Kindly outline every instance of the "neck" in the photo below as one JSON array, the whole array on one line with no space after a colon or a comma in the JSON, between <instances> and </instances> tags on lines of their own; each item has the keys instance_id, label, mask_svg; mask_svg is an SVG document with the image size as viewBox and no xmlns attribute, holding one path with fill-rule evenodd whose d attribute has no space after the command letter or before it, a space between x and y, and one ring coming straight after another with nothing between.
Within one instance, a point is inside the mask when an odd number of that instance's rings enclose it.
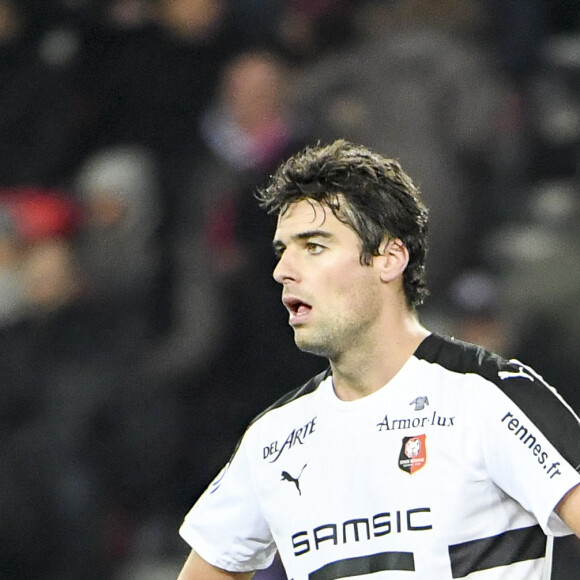
<instances>
[{"instance_id":1,"label":"neck","mask_svg":"<svg viewBox=\"0 0 580 580\"><path fill-rule=\"evenodd\" d=\"M413 354L419 345L430 332L422 326L414 315L405 316L398 324L384 328L381 336L376 336L370 347L367 343L342 354L335 360L330 360L335 393L341 399L346 401L359 399L373 393L386 385L399 371Z\"/></svg>"}]
</instances>

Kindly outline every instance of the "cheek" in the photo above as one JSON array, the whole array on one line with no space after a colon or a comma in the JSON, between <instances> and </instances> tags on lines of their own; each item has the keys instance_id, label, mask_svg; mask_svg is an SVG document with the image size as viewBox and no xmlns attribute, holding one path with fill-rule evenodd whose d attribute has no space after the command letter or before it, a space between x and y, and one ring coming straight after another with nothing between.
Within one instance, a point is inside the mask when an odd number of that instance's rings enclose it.
<instances>
[{"instance_id":1,"label":"cheek","mask_svg":"<svg viewBox=\"0 0 580 580\"><path fill-rule=\"evenodd\" d=\"M351 265L340 268L332 280L328 279L322 282L323 286L328 289L330 297L341 303L341 307L355 310L361 305L367 306L378 301L377 285L369 270L363 270L357 262L358 268Z\"/></svg>"},{"instance_id":2,"label":"cheek","mask_svg":"<svg viewBox=\"0 0 580 580\"><path fill-rule=\"evenodd\" d=\"M383 285L377 272L368 267L353 283L354 292L356 301L363 306L369 312L377 313L382 307L384 298L383 293Z\"/></svg>"}]
</instances>

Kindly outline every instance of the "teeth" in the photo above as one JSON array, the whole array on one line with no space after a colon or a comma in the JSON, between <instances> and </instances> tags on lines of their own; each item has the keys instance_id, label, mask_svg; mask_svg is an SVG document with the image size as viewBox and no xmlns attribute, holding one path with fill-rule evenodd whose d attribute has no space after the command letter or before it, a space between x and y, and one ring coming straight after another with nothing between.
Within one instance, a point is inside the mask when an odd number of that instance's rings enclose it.
<instances>
[{"instance_id":1,"label":"teeth","mask_svg":"<svg viewBox=\"0 0 580 580\"><path fill-rule=\"evenodd\" d=\"M286 307L290 312L294 314L303 313L311 308L309 305L299 300L289 300L285 302Z\"/></svg>"}]
</instances>

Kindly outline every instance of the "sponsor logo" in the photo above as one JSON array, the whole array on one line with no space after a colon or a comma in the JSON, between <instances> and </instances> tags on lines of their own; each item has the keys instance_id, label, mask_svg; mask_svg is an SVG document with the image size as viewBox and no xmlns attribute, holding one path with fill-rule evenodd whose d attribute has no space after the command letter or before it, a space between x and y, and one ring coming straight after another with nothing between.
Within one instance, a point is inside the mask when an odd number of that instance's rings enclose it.
<instances>
[{"instance_id":1,"label":"sponsor logo","mask_svg":"<svg viewBox=\"0 0 580 580\"><path fill-rule=\"evenodd\" d=\"M347 544L368 541L388 535L431 530L433 528L430 517L431 511L429 507L419 507L406 510L402 509L378 513L370 517L360 517L339 523L327 523L320 525L309 531L303 530L292 535L292 546L296 557L315 550L316 551L334 546L341 546Z\"/></svg>"},{"instance_id":2,"label":"sponsor logo","mask_svg":"<svg viewBox=\"0 0 580 580\"><path fill-rule=\"evenodd\" d=\"M536 380L546 384L542 377L531 368L516 359L512 359L508 362L517 370L511 371L507 370L499 371L498 375L501 380L505 380L515 378L523 378L532 382Z\"/></svg>"},{"instance_id":3,"label":"sponsor logo","mask_svg":"<svg viewBox=\"0 0 580 580\"><path fill-rule=\"evenodd\" d=\"M435 410L431 415L427 416L410 418L396 418L392 419L385 415L383 420L379 423L376 424L379 431L384 431L401 430L423 428L427 426L450 427L454 426L454 421L455 417L448 417L440 415Z\"/></svg>"},{"instance_id":4,"label":"sponsor logo","mask_svg":"<svg viewBox=\"0 0 580 580\"><path fill-rule=\"evenodd\" d=\"M501 420L501 421L513 435L519 439L524 446L536 457L538 464L542 466L545 472L551 479L562 473L558 468L561 463L557 461L550 464L548 457L548 453L542 447L541 443L538 442L536 437L529 428L522 423L520 419L516 417L510 412L507 412Z\"/></svg>"},{"instance_id":5,"label":"sponsor logo","mask_svg":"<svg viewBox=\"0 0 580 580\"><path fill-rule=\"evenodd\" d=\"M301 477L304 470L307 465L305 464L301 470L299 475L295 478L288 473L287 471L282 471L281 475L282 477L282 481L286 481L294 483L299 494L300 495L301 495L301 491L299 481L300 477Z\"/></svg>"},{"instance_id":6,"label":"sponsor logo","mask_svg":"<svg viewBox=\"0 0 580 580\"><path fill-rule=\"evenodd\" d=\"M411 401L410 405L415 405L414 410L416 411L420 411L424 409L425 407L429 405L429 402L427 396L420 396Z\"/></svg>"},{"instance_id":7,"label":"sponsor logo","mask_svg":"<svg viewBox=\"0 0 580 580\"><path fill-rule=\"evenodd\" d=\"M529 374L522 366L519 366L517 371L499 371L498 374L499 378L503 380L515 378L520 377L528 380L534 382L534 377Z\"/></svg>"},{"instance_id":8,"label":"sponsor logo","mask_svg":"<svg viewBox=\"0 0 580 580\"><path fill-rule=\"evenodd\" d=\"M316 420L316 416L303 426L292 429L282 444L277 440L263 447L263 459L271 463L275 462L279 459L283 452L292 448L297 444L302 445L311 434L315 432Z\"/></svg>"},{"instance_id":9,"label":"sponsor logo","mask_svg":"<svg viewBox=\"0 0 580 580\"><path fill-rule=\"evenodd\" d=\"M398 463L400 469L412 475L425 466L427 458L426 445L426 435L424 434L403 438Z\"/></svg>"}]
</instances>

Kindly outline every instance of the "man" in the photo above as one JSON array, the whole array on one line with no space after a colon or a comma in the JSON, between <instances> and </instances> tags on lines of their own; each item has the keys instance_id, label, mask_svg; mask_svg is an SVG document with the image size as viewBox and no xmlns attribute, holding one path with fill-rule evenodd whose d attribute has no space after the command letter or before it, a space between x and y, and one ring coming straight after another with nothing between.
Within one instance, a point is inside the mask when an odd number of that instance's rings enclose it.
<instances>
[{"instance_id":1,"label":"man","mask_svg":"<svg viewBox=\"0 0 580 580\"><path fill-rule=\"evenodd\" d=\"M580 532L580 421L559 396L530 368L517 361L507 361L478 347L430 333L420 323L415 310L426 294L424 279L427 215L415 186L397 162L341 140L328 146L306 149L283 164L259 196L262 208L279 215L273 245L280 259L274 271L299 349L329 358L330 368L276 403L252 422L232 458L185 518L180 534L194 548L178 580L251 579L253 571L266 568L278 550L290 579L326 580L366 577L396 579L449 580L453 578L528 580L549 578L552 536Z\"/></svg>"}]
</instances>

